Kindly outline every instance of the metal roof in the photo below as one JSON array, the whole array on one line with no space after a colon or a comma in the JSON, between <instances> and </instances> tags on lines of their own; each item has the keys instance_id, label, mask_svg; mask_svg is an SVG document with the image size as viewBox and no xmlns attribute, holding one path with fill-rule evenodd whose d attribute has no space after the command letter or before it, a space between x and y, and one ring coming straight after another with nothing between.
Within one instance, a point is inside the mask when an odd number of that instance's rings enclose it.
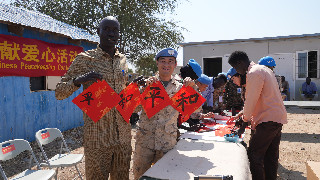
<instances>
[{"instance_id":1,"label":"metal roof","mask_svg":"<svg viewBox=\"0 0 320 180\"><path fill-rule=\"evenodd\" d=\"M226 40L212 41L194 42L179 43L178 45L183 46L181 47L188 46L207 45L214 44L223 44L236 43L240 43L256 41L260 41L277 40L293 39L304 38L320 38L320 33L316 33L314 34L308 34L296 35L282 36L270 37L256 38L242 39Z\"/></svg>"},{"instance_id":2,"label":"metal roof","mask_svg":"<svg viewBox=\"0 0 320 180\"><path fill-rule=\"evenodd\" d=\"M99 42L99 37L96 35L92 35L88 32L80 28L75 27L60 21L56 20L49 16L38 12L28 10L23 8L19 8L11 5L0 2L0 21L13 23L40 29L43 30L60 34L67 36L73 39L86 40L93 42Z\"/></svg>"}]
</instances>

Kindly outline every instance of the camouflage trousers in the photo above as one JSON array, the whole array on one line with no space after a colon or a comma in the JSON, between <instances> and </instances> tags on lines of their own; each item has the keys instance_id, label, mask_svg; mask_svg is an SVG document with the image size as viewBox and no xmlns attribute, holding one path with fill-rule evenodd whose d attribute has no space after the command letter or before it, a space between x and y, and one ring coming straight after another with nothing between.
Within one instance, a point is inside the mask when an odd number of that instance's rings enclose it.
<instances>
[{"instance_id":1,"label":"camouflage trousers","mask_svg":"<svg viewBox=\"0 0 320 180\"><path fill-rule=\"evenodd\" d=\"M120 145L105 147L103 146L99 148L95 147L85 147L84 151L85 157L85 164L86 180L97 180L108 179L110 173L110 180L129 180L129 174L130 162L132 151L131 144L127 145Z\"/></svg>"},{"instance_id":2,"label":"camouflage trousers","mask_svg":"<svg viewBox=\"0 0 320 180\"><path fill-rule=\"evenodd\" d=\"M138 144L136 144L135 150L133 158L133 170L134 180L138 180L151 166L164 156L165 152L156 150L153 150L142 146Z\"/></svg>"}]
</instances>

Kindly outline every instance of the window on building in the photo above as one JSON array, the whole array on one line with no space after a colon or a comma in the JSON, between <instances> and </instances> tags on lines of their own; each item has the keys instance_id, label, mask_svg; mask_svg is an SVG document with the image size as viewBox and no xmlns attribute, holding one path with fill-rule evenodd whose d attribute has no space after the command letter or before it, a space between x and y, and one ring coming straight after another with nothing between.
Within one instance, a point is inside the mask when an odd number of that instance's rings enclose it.
<instances>
[{"instance_id":1,"label":"window on building","mask_svg":"<svg viewBox=\"0 0 320 180\"><path fill-rule=\"evenodd\" d=\"M318 65L319 67L318 58L318 51L300 51L296 52L296 73L297 78L304 78L308 77L313 78L318 78L319 76L319 70Z\"/></svg>"},{"instance_id":2,"label":"window on building","mask_svg":"<svg viewBox=\"0 0 320 180\"><path fill-rule=\"evenodd\" d=\"M31 91L35 91L46 90L46 77L44 76L40 76L42 77L30 77L30 89Z\"/></svg>"},{"instance_id":3,"label":"window on building","mask_svg":"<svg viewBox=\"0 0 320 180\"><path fill-rule=\"evenodd\" d=\"M43 76L39 77L30 77L30 90L33 91L54 90L56 89L56 85L61 79L61 77L59 76Z\"/></svg>"}]
</instances>

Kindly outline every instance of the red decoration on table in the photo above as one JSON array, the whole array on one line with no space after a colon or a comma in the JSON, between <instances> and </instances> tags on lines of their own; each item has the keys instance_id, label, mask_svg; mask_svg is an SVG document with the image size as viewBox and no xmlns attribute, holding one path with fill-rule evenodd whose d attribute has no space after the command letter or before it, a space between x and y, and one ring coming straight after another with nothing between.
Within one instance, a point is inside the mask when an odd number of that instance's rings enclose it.
<instances>
[{"instance_id":1,"label":"red decoration on table","mask_svg":"<svg viewBox=\"0 0 320 180\"><path fill-rule=\"evenodd\" d=\"M121 99L117 93L110 87L106 81L98 81L100 82L94 83L85 90L75 98L71 101L75 104L81 109L95 122L99 120L118 103Z\"/></svg>"},{"instance_id":2,"label":"red decoration on table","mask_svg":"<svg viewBox=\"0 0 320 180\"><path fill-rule=\"evenodd\" d=\"M131 116L136 107L140 104L140 93L138 85L135 83L131 83L130 85L126 87L123 91L121 91L119 95L120 95L121 100L119 102L116 107L126 122L129 123L130 119Z\"/></svg>"},{"instance_id":3,"label":"red decoration on table","mask_svg":"<svg viewBox=\"0 0 320 180\"><path fill-rule=\"evenodd\" d=\"M149 119L155 115L157 113L164 108L169 105L171 105L171 101L165 89L161 83L160 81L157 81L150 85L149 85L141 95L141 104L143 107Z\"/></svg>"}]
</instances>

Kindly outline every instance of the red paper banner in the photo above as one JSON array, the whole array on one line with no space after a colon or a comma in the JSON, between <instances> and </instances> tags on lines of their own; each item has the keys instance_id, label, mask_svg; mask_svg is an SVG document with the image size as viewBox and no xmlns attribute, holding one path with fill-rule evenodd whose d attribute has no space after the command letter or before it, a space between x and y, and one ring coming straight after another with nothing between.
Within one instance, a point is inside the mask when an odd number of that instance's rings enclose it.
<instances>
[{"instance_id":1,"label":"red paper banner","mask_svg":"<svg viewBox=\"0 0 320 180\"><path fill-rule=\"evenodd\" d=\"M0 76L24 76L28 77L47 76L60 76L64 75L67 70L74 59L79 53L83 51L83 48L76 46L59 44L49 43L42 41L33 39L7 35L0 34L0 52L1 56L0 63Z\"/></svg>"},{"instance_id":2,"label":"red paper banner","mask_svg":"<svg viewBox=\"0 0 320 180\"><path fill-rule=\"evenodd\" d=\"M141 98L141 104L143 107L149 119L155 115L157 113L164 108L169 105L171 105L171 102L169 97L160 81L156 81L156 82L146 88L144 92L142 93Z\"/></svg>"},{"instance_id":3,"label":"red paper banner","mask_svg":"<svg viewBox=\"0 0 320 180\"><path fill-rule=\"evenodd\" d=\"M180 112L182 116L188 117L203 104L206 100L205 98L204 98L190 86L183 86L171 99L172 103L172 107L173 107L178 111ZM187 118L181 118L181 123L187 120Z\"/></svg>"},{"instance_id":4,"label":"red paper banner","mask_svg":"<svg viewBox=\"0 0 320 180\"><path fill-rule=\"evenodd\" d=\"M94 83L75 98L71 101L75 104L81 109L95 122L99 120L118 103L121 99L117 93L110 87L106 81L101 81L97 83Z\"/></svg>"},{"instance_id":5,"label":"red paper banner","mask_svg":"<svg viewBox=\"0 0 320 180\"><path fill-rule=\"evenodd\" d=\"M119 94L121 99L116 107L117 109L123 117L126 122L129 123L130 118L134 110L140 103L140 93L138 85L136 83L132 83L128 86Z\"/></svg>"}]
</instances>

